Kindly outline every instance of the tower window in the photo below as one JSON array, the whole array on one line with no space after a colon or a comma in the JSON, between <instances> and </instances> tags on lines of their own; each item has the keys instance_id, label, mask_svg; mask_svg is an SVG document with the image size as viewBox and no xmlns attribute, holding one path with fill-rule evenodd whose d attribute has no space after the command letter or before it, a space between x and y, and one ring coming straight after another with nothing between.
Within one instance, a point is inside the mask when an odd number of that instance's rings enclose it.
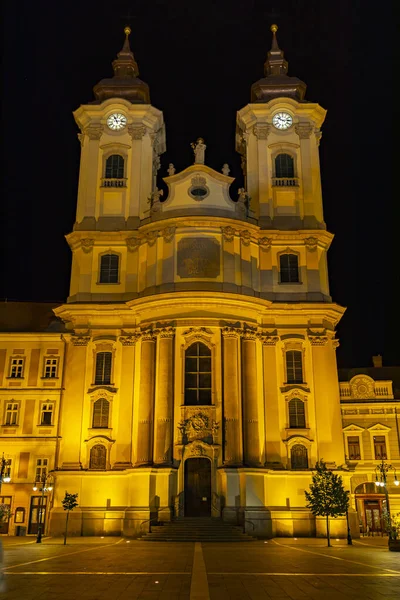
<instances>
[{"instance_id":1,"label":"tower window","mask_svg":"<svg viewBox=\"0 0 400 600\"><path fill-rule=\"evenodd\" d=\"M308 454L307 449L304 445L300 444L295 444L291 449L291 469L308 469Z\"/></svg>"},{"instance_id":2,"label":"tower window","mask_svg":"<svg viewBox=\"0 0 400 600\"><path fill-rule=\"evenodd\" d=\"M305 411L304 402L298 399L292 399L289 403L289 428L305 428L306 424L305 423Z\"/></svg>"},{"instance_id":3,"label":"tower window","mask_svg":"<svg viewBox=\"0 0 400 600\"><path fill-rule=\"evenodd\" d=\"M303 352L295 350L291 350L286 352L286 382L289 384L303 383L302 353Z\"/></svg>"},{"instance_id":4,"label":"tower window","mask_svg":"<svg viewBox=\"0 0 400 600\"><path fill-rule=\"evenodd\" d=\"M294 159L288 154L284 153L278 155L275 159L275 178L295 178L294 171Z\"/></svg>"},{"instance_id":5,"label":"tower window","mask_svg":"<svg viewBox=\"0 0 400 600\"><path fill-rule=\"evenodd\" d=\"M109 403L106 399L102 398L94 402L93 409L93 415L92 428L108 428L109 424Z\"/></svg>"},{"instance_id":6,"label":"tower window","mask_svg":"<svg viewBox=\"0 0 400 600\"><path fill-rule=\"evenodd\" d=\"M100 272L99 283L110 283L114 284L119 282L119 256L116 254L106 254L101 256L100 265Z\"/></svg>"},{"instance_id":7,"label":"tower window","mask_svg":"<svg viewBox=\"0 0 400 600\"><path fill-rule=\"evenodd\" d=\"M191 345L185 352L185 405L211 405L211 350L202 343L198 342Z\"/></svg>"},{"instance_id":8,"label":"tower window","mask_svg":"<svg viewBox=\"0 0 400 600\"><path fill-rule=\"evenodd\" d=\"M89 469L106 469L106 447L101 444L97 444L91 448L90 452L90 456Z\"/></svg>"},{"instance_id":9,"label":"tower window","mask_svg":"<svg viewBox=\"0 0 400 600\"><path fill-rule=\"evenodd\" d=\"M105 176L106 179L124 179L124 158L120 155L115 154L108 157L106 161Z\"/></svg>"},{"instance_id":10,"label":"tower window","mask_svg":"<svg viewBox=\"0 0 400 600\"><path fill-rule=\"evenodd\" d=\"M282 254L279 259L280 263L280 283L299 283L299 273L298 256L295 254Z\"/></svg>"},{"instance_id":11,"label":"tower window","mask_svg":"<svg viewBox=\"0 0 400 600\"><path fill-rule=\"evenodd\" d=\"M98 352L96 355L95 380L95 385L110 384L111 382L112 352Z\"/></svg>"}]
</instances>

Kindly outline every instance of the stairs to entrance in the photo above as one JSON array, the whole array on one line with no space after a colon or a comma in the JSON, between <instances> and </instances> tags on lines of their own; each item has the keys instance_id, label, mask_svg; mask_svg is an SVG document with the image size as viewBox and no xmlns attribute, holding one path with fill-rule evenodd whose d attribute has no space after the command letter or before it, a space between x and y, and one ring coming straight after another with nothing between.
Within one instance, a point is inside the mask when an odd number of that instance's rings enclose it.
<instances>
[{"instance_id":1,"label":"stairs to entrance","mask_svg":"<svg viewBox=\"0 0 400 600\"><path fill-rule=\"evenodd\" d=\"M203 518L202 517L194 518L187 517L166 522L162 525L156 525L151 527L151 532L146 534L139 539L143 541L190 542L248 542L255 541L256 538L244 533L241 527L225 523L221 519Z\"/></svg>"}]
</instances>

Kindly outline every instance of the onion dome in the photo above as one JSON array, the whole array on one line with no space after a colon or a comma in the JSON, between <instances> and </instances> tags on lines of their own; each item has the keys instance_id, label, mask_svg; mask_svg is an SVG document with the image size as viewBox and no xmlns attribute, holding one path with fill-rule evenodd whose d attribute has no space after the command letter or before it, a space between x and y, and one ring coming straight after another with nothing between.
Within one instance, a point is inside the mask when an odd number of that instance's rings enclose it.
<instances>
[{"instance_id":1,"label":"onion dome","mask_svg":"<svg viewBox=\"0 0 400 600\"><path fill-rule=\"evenodd\" d=\"M282 97L289 97L301 102L304 98L306 90L306 84L296 77L290 77L287 75L288 63L284 58L284 54L278 45L276 34L278 28L275 24L270 27L273 34L271 50L268 52L267 59L264 65L264 71L265 77L253 84L251 90L251 103L266 103L275 98Z\"/></svg>"},{"instance_id":2,"label":"onion dome","mask_svg":"<svg viewBox=\"0 0 400 600\"><path fill-rule=\"evenodd\" d=\"M149 88L147 84L138 78L139 70L129 43L129 36L132 30L128 27L125 27L124 32L126 37L122 49L118 54L117 59L112 62L114 73L113 78L102 79L93 89L96 100L101 102L110 98L123 98L134 104L150 104L150 99Z\"/></svg>"}]
</instances>

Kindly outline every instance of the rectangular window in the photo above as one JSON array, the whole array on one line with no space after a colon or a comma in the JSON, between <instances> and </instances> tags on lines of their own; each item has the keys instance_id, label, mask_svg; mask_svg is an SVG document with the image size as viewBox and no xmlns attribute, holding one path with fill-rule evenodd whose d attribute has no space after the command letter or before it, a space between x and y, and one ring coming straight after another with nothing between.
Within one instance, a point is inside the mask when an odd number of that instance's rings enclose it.
<instances>
[{"instance_id":1,"label":"rectangular window","mask_svg":"<svg viewBox=\"0 0 400 600\"><path fill-rule=\"evenodd\" d=\"M387 459L386 445L386 441L385 436L375 436L373 437L374 447L374 451L375 459L378 460Z\"/></svg>"},{"instance_id":2,"label":"rectangular window","mask_svg":"<svg viewBox=\"0 0 400 600\"><path fill-rule=\"evenodd\" d=\"M56 358L45 358L44 363L44 378L55 378L57 377L58 359Z\"/></svg>"},{"instance_id":3,"label":"rectangular window","mask_svg":"<svg viewBox=\"0 0 400 600\"><path fill-rule=\"evenodd\" d=\"M348 452L349 460L360 460L361 458L360 447L359 437L357 436L349 436L348 439Z\"/></svg>"},{"instance_id":4,"label":"rectangular window","mask_svg":"<svg viewBox=\"0 0 400 600\"><path fill-rule=\"evenodd\" d=\"M280 283L297 283L300 281L299 277L299 273L298 256L294 254L284 254L280 256Z\"/></svg>"},{"instance_id":5,"label":"rectangular window","mask_svg":"<svg viewBox=\"0 0 400 600\"><path fill-rule=\"evenodd\" d=\"M11 358L10 369L10 378L23 378L24 362L24 358Z\"/></svg>"},{"instance_id":6,"label":"rectangular window","mask_svg":"<svg viewBox=\"0 0 400 600\"><path fill-rule=\"evenodd\" d=\"M19 404L14 402L11 402L6 404L5 425L17 425L18 423Z\"/></svg>"},{"instance_id":7,"label":"rectangular window","mask_svg":"<svg viewBox=\"0 0 400 600\"><path fill-rule=\"evenodd\" d=\"M95 381L95 385L110 384L111 382L112 352L98 352L96 355Z\"/></svg>"},{"instance_id":8,"label":"rectangular window","mask_svg":"<svg viewBox=\"0 0 400 600\"><path fill-rule=\"evenodd\" d=\"M43 425L52 425L53 417L54 404L52 403L46 403L42 405L41 411L40 424Z\"/></svg>"},{"instance_id":9,"label":"rectangular window","mask_svg":"<svg viewBox=\"0 0 400 600\"><path fill-rule=\"evenodd\" d=\"M46 458L38 458L36 462L36 466L35 481L38 482L45 478L48 472L48 459Z\"/></svg>"},{"instance_id":10,"label":"rectangular window","mask_svg":"<svg viewBox=\"0 0 400 600\"><path fill-rule=\"evenodd\" d=\"M302 357L302 351L286 351L286 381L288 384L303 383Z\"/></svg>"},{"instance_id":11,"label":"rectangular window","mask_svg":"<svg viewBox=\"0 0 400 600\"><path fill-rule=\"evenodd\" d=\"M12 459L5 459L4 469L3 476L3 480L6 480L11 478L12 463Z\"/></svg>"}]
</instances>

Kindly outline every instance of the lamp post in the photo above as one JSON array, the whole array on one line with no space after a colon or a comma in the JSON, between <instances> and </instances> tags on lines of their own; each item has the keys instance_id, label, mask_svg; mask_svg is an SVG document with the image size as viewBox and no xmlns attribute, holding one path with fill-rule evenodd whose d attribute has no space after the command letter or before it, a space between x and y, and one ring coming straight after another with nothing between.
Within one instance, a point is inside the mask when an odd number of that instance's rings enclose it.
<instances>
[{"instance_id":1,"label":"lamp post","mask_svg":"<svg viewBox=\"0 0 400 600\"><path fill-rule=\"evenodd\" d=\"M352 539L350 525L349 520L348 507L346 510L347 534L347 543L348 545L352 545Z\"/></svg>"},{"instance_id":2,"label":"lamp post","mask_svg":"<svg viewBox=\"0 0 400 600\"><path fill-rule=\"evenodd\" d=\"M10 465L10 461L4 457L4 452L3 452L0 464L0 495L1 493L2 485L3 481L5 483L9 483L11 479L7 474L5 477L6 467Z\"/></svg>"},{"instance_id":3,"label":"lamp post","mask_svg":"<svg viewBox=\"0 0 400 600\"><path fill-rule=\"evenodd\" d=\"M52 481L53 483L53 477L50 473L44 472L35 483L33 489L35 491L39 490L42 493L39 499L38 512L38 530L37 534L36 543L41 543L42 539L42 521L44 502L44 494L53 489Z\"/></svg>"},{"instance_id":4,"label":"lamp post","mask_svg":"<svg viewBox=\"0 0 400 600\"><path fill-rule=\"evenodd\" d=\"M386 500L386 509L388 517L389 525L389 538L392 539L391 517L387 484L387 476L390 471L394 471L394 483L397 487L400 483L397 477L396 469L391 465L386 463L382 457L381 463L376 466L375 471L375 486L382 487L385 494Z\"/></svg>"}]
</instances>

